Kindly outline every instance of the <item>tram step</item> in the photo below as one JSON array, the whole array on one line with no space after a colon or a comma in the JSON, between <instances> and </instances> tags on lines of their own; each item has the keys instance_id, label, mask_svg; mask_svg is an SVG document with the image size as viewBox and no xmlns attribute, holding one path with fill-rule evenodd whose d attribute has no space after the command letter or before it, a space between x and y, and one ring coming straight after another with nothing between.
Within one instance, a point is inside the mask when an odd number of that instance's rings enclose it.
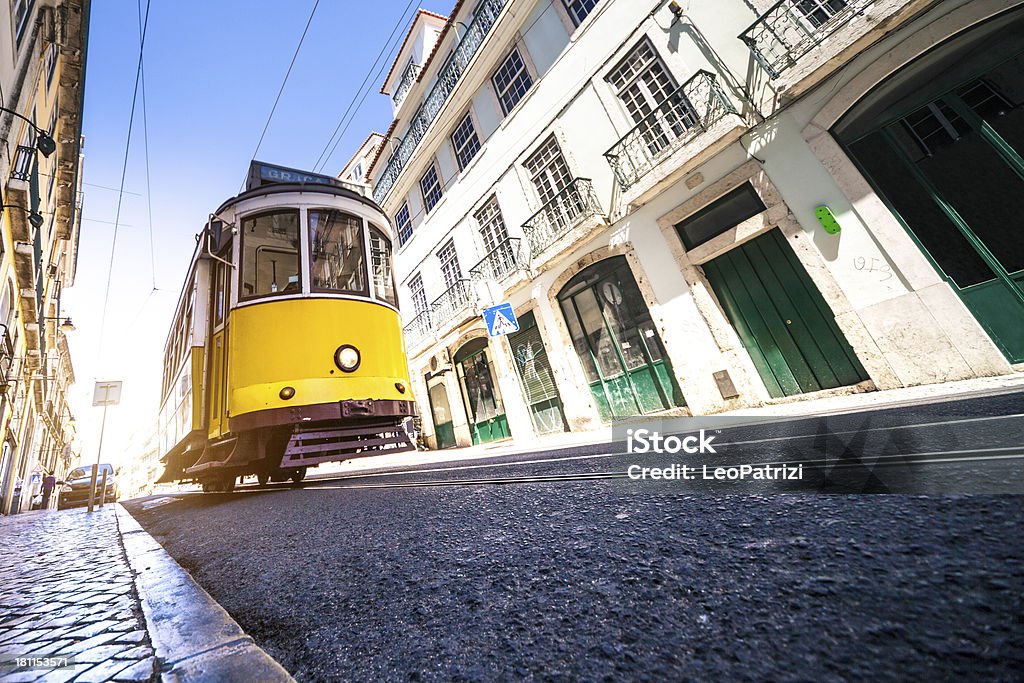
<instances>
[{"instance_id":1,"label":"tram step","mask_svg":"<svg viewBox=\"0 0 1024 683\"><path fill-rule=\"evenodd\" d=\"M383 453L398 453L415 449L402 426L390 425L330 428L315 427L293 433L286 448L280 468L302 467L315 465L324 462L376 455Z\"/></svg>"}]
</instances>

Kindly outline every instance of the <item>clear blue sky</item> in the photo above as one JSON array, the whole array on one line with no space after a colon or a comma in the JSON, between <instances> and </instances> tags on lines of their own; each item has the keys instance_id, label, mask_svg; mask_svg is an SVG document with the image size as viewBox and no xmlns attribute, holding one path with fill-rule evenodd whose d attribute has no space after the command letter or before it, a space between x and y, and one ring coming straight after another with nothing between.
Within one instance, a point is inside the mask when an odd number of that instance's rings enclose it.
<instances>
[{"instance_id":1,"label":"clear blue sky","mask_svg":"<svg viewBox=\"0 0 1024 683\"><path fill-rule=\"evenodd\" d=\"M110 262L118 192L122 169L139 50L139 16L135 2L95 0L92 5L84 110L84 208L76 285L65 293L62 312L73 316L77 329L70 342L78 383L72 395L84 461L96 458L100 411L90 407L94 380L124 379L123 404L109 413L104 446L105 460L123 460L132 431L147 426L157 410L163 343L195 241L208 213L237 192L314 1L273 2L261 0L152 0L145 46L146 110L152 202L152 250L146 196L146 171L140 95L136 110L116 247ZM346 1L321 0L259 153L260 160L306 169L312 168L409 0ZM378 92L384 75L372 79L371 90L324 171L335 175L371 130L384 131L391 121L388 99ZM412 4L396 38L400 41L417 6L447 15L455 0L428 0ZM102 344L100 330L108 272L112 277Z\"/></svg>"}]
</instances>

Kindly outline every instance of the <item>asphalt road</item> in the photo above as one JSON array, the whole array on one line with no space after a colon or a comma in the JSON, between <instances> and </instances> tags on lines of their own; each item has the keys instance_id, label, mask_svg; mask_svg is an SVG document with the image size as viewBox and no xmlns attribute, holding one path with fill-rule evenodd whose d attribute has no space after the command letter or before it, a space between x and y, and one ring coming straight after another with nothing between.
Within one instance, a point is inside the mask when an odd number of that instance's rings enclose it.
<instances>
[{"instance_id":1,"label":"asphalt road","mask_svg":"<svg viewBox=\"0 0 1024 683\"><path fill-rule=\"evenodd\" d=\"M1024 496L940 494L972 488L1011 490L1020 486L1021 417L1020 394L898 411L830 418L826 428L813 421L721 430L719 461L829 460L824 479L792 486L634 481L620 477L493 484L421 485L475 479L619 473L633 456L616 455L618 448L587 448L498 458L467 471L464 464L317 482L304 486L129 501L125 506L258 642L300 680L734 680L963 679L1019 680L1024 666L1024 538ZM823 495L813 490L842 490L935 490L932 495ZM644 459L655 464L680 458ZM879 468L878 457L895 456Z\"/></svg>"}]
</instances>

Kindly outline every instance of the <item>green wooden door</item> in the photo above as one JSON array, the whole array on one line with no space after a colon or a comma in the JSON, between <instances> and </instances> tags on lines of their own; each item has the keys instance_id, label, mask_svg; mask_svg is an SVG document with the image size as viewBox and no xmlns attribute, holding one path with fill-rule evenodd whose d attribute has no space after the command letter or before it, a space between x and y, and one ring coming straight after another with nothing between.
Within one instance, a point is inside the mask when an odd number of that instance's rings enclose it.
<instances>
[{"instance_id":1,"label":"green wooden door","mask_svg":"<svg viewBox=\"0 0 1024 683\"><path fill-rule=\"evenodd\" d=\"M600 416L604 421L656 412L686 404L646 305L624 256L607 259L591 266L575 276L559 293L559 301L576 350L588 379Z\"/></svg>"},{"instance_id":2,"label":"green wooden door","mask_svg":"<svg viewBox=\"0 0 1024 683\"><path fill-rule=\"evenodd\" d=\"M942 275L1011 363L1024 362L1024 183L1024 56L1018 36L1024 31L1024 17L1019 15L1014 26L983 26L930 52L892 77L847 114L834 131L878 192Z\"/></svg>"},{"instance_id":3,"label":"green wooden door","mask_svg":"<svg viewBox=\"0 0 1024 683\"><path fill-rule=\"evenodd\" d=\"M434 432L438 449L454 447L456 443L452 418L446 388L442 379L436 379L432 385L428 377L428 395L434 426Z\"/></svg>"},{"instance_id":4,"label":"green wooden door","mask_svg":"<svg viewBox=\"0 0 1024 683\"><path fill-rule=\"evenodd\" d=\"M867 375L852 349L840 331L828 306L778 229L773 229L703 265L704 272L724 310L740 337L771 396L780 397L854 384L867 379Z\"/></svg>"}]
</instances>

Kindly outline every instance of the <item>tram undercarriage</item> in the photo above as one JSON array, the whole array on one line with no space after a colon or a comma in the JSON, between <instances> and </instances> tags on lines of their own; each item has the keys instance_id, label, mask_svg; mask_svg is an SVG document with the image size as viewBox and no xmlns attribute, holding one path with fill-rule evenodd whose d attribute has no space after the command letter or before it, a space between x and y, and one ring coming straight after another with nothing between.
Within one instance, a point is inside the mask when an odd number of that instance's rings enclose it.
<instances>
[{"instance_id":1,"label":"tram undercarriage","mask_svg":"<svg viewBox=\"0 0 1024 683\"><path fill-rule=\"evenodd\" d=\"M191 480L202 485L204 492L232 491L239 477L254 475L261 486L271 482L291 481L296 484L302 481L308 468L327 462L343 461L353 458L415 450L414 440L401 421L393 418L385 420L365 420L341 425L336 422L312 422L251 430L217 440L193 441L181 453L170 453L165 462L166 470L158 481L163 482Z\"/></svg>"}]
</instances>

